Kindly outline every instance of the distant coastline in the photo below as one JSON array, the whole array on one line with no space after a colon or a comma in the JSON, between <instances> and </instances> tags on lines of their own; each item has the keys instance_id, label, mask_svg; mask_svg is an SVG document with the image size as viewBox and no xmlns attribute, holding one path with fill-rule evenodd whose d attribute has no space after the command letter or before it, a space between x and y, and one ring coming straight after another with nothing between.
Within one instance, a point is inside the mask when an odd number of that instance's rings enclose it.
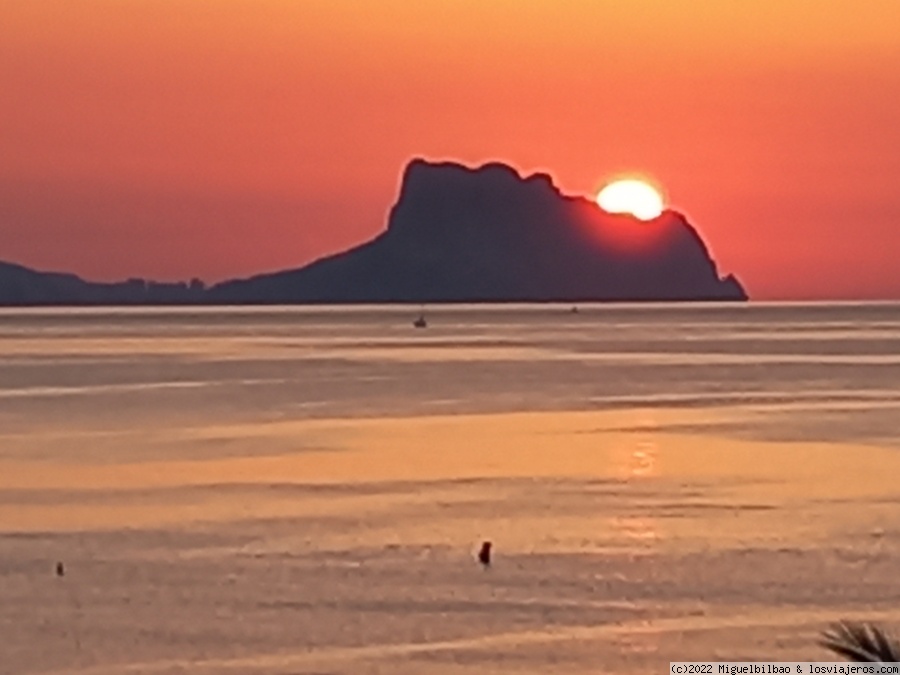
<instances>
[{"instance_id":1,"label":"distant coastline","mask_svg":"<svg viewBox=\"0 0 900 675\"><path fill-rule=\"evenodd\" d=\"M296 269L223 282L208 288L200 279L167 284L138 278L112 283L91 282L69 273L37 271L17 264L0 262L0 306L374 304L565 302L744 301L749 297L735 275L721 276L700 235L680 213L669 211L647 223L628 216L608 214L591 201L561 194L548 175L520 176L513 168L495 162L471 169L455 163L414 160L405 168L400 194L383 232L365 244Z\"/></svg>"}]
</instances>

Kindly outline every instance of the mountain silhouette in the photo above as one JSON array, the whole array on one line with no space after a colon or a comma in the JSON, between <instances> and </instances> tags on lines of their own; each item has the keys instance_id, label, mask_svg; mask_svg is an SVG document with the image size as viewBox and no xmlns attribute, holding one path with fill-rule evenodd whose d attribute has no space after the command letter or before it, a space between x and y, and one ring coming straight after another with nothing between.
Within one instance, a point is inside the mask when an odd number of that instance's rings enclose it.
<instances>
[{"instance_id":1,"label":"mountain silhouette","mask_svg":"<svg viewBox=\"0 0 900 675\"><path fill-rule=\"evenodd\" d=\"M15 264L0 262L0 305L14 306L55 305L109 305L132 304L182 304L203 302L205 291L203 283L196 279L188 283L162 283L137 279L114 283L95 283L86 281L73 274L37 271Z\"/></svg>"},{"instance_id":2,"label":"mountain silhouette","mask_svg":"<svg viewBox=\"0 0 900 675\"><path fill-rule=\"evenodd\" d=\"M405 168L398 201L391 210L386 230L369 242L297 269L224 282L207 290L199 279L186 283L159 283L138 278L118 283L91 283L71 274L37 272L18 265L0 262L0 305L169 304L387 303L588 301L747 300L743 287L732 274L720 279L716 265L699 235L681 214L670 210L649 221L604 212L590 199L562 195L549 176L540 173L524 178L509 166L493 162L473 169L451 162L431 163L417 158Z\"/></svg>"},{"instance_id":3,"label":"mountain silhouette","mask_svg":"<svg viewBox=\"0 0 900 675\"><path fill-rule=\"evenodd\" d=\"M587 199L562 195L549 176L539 173L523 179L512 167L493 162L473 169L454 163L431 163L417 158L406 167L398 201L392 209L386 230L370 242L297 269L226 282L213 287L207 295L211 301L238 303L299 303L584 301L713 300L747 300L747 294L734 276L719 277L716 265L698 234L681 213L667 211L652 221L640 221L630 216L609 214Z\"/></svg>"}]
</instances>

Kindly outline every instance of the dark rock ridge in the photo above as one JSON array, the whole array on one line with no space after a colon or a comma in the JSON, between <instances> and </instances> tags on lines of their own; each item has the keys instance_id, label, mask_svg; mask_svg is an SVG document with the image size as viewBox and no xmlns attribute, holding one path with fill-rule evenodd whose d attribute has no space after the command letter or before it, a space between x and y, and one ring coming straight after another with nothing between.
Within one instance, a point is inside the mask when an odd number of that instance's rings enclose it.
<instances>
[{"instance_id":1,"label":"dark rock ridge","mask_svg":"<svg viewBox=\"0 0 900 675\"><path fill-rule=\"evenodd\" d=\"M222 283L209 291L211 301L241 303L499 302L558 301L747 300L745 291L733 274L722 279L703 241L681 213L670 211L647 223L628 216L608 214L587 199L562 195L548 175L538 174L525 178L506 165L493 162L472 170L456 163L431 163L418 159L406 166L399 199L391 211L387 229L374 239L355 248L320 260L299 269Z\"/></svg>"},{"instance_id":2,"label":"dark rock ridge","mask_svg":"<svg viewBox=\"0 0 900 675\"><path fill-rule=\"evenodd\" d=\"M40 272L0 261L0 305L179 304L220 303L253 304L302 303L388 303L554 301L747 300L746 294L734 275L720 278L715 264L699 235L680 213L668 211L652 221L642 222L631 217L606 213L590 200L562 195L548 175L538 174L524 178L507 165L492 163L473 169L454 163L432 163L415 159L405 170L399 199L390 214L387 229L368 243L297 269L226 282L207 290L198 279L187 283L158 283L137 278L118 283L90 283L70 274Z\"/></svg>"},{"instance_id":3,"label":"dark rock ridge","mask_svg":"<svg viewBox=\"0 0 900 675\"><path fill-rule=\"evenodd\" d=\"M138 279L115 283L98 283L88 282L72 274L35 271L19 265L0 262L0 305L32 306L37 305L111 305L134 304L182 304L202 302L205 298L205 289L203 283L196 279L188 283L162 283Z\"/></svg>"}]
</instances>

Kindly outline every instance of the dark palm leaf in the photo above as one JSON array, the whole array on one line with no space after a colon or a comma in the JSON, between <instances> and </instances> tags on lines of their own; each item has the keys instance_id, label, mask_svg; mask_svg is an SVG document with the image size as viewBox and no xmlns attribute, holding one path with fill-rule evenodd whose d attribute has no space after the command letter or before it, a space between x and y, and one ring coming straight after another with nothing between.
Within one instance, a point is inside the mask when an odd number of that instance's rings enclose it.
<instances>
[{"instance_id":1,"label":"dark palm leaf","mask_svg":"<svg viewBox=\"0 0 900 675\"><path fill-rule=\"evenodd\" d=\"M828 630L823 633L820 644L825 647L851 661L860 662L895 662L900 661L900 647L887 637L883 630L871 624L842 621L834 625Z\"/></svg>"}]
</instances>

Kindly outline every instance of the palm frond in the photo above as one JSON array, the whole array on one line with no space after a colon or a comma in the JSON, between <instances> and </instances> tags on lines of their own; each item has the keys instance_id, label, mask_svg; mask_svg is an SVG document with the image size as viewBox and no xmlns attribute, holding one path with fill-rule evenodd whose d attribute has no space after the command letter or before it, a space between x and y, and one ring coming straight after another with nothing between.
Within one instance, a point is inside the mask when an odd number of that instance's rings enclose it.
<instances>
[{"instance_id":1,"label":"palm frond","mask_svg":"<svg viewBox=\"0 0 900 675\"><path fill-rule=\"evenodd\" d=\"M842 621L832 626L823 633L819 644L851 661L858 662L900 662L900 647L888 637L883 630L873 624Z\"/></svg>"}]
</instances>

